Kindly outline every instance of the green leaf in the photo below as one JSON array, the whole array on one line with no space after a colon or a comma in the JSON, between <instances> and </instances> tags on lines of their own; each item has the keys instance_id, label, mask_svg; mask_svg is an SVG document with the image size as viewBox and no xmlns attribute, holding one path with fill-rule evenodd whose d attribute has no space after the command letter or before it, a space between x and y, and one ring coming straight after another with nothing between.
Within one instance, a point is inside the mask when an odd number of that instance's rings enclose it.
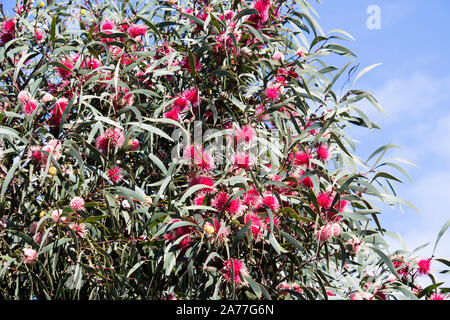
<instances>
[{"instance_id":1,"label":"green leaf","mask_svg":"<svg viewBox=\"0 0 450 320\"><path fill-rule=\"evenodd\" d=\"M450 221L449 219L441 229L436 239L435 244L433 250L433 255L434 255L436 248L441 238L449 227L450 225Z\"/></svg>"}]
</instances>

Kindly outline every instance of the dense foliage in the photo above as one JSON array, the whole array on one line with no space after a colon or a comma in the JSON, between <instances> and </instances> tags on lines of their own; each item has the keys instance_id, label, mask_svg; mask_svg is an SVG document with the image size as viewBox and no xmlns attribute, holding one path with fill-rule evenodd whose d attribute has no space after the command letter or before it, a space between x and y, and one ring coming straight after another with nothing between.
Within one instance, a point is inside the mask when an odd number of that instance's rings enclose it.
<instances>
[{"instance_id":1,"label":"dense foliage","mask_svg":"<svg viewBox=\"0 0 450 320\"><path fill-rule=\"evenodd\" d=\"M377 216L381 213L374 201L409 204L395 195L394 184L400 181L389 169L406 174L397 162L382 160L390 145L378 148L366 162L355 154L355 145L345 129L352 125L379 129L356 104L364 99L383 112L371 93L351 88L341 92L371 68L356 72L355 54L340 43L353 38L339 29L325 35L315 19L315 10L305 0L209 1L85 1L76 4L72 1L18 2L14 15L1 17L0 52L0 123L1 155L0 295L7 299L385 299L443 299L448 291L430 275L430 262L449 264L448 260L420 256L404 251L390 252ZM428 274L433 283L424 289L418 286L416 278ZM344 62L338 69L325 63L334 55Z\"/></svg>"}]
</instances>

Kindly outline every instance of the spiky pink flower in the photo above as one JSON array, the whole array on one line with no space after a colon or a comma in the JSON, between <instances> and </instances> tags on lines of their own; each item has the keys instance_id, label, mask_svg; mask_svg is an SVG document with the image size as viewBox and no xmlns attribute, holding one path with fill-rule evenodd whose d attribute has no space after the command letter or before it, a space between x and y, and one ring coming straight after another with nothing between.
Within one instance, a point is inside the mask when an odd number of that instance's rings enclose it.
<instances>
[{"instance_id":1,"label":"spiky pink flower","mask_svg":"<svg viewBox=\"0 0 450 320\"><path fill-rule=\"evenodd\" d=\"M333 227L329 224L327 224L323 226L318 230L317 229L316 235L315 235L318 241L321 243L328 241L333 235L335 231L334 231Z\"/></svg>"},{"instance_id":2,"label":"spiky pink flower","mask_svg":"<svg viewBox=\"0 0 450 320\"><path fill-rule=\"evenodd\" d=\"M265 94L268 99L272 101L276 101L280 98L283 88L280 84L272 84L274 85L270 85L266 90Z\"/></svg>"},{"instance_id":3,"label":"spiky pink flower","mask_svg":"<svg viewBox=\"0 0 450 320\"><path fill-rule=\"evenodd\" d=\"M431 258L429 259L423 259L417 262L418 267L417 271L419 275L425 275L429 273L430 272L431 262Z\"/></svg>"},{"instance_id":4,"label":"spiky pink flower","mask_svg":"<svg viewBox=\"0 0 450 320\"><path fill-rule=\"evenodd\" d=\"M178 109L180 110L184 110L188 104L188 100L182 97L178 97L173 103L173 107Z\"/></svg>"},{"instance_id":5,"label":"spiky pink flower","mask_svg":"<svg viewBox=\"0 0 450 320\"><path fill-rule=\"evenodd\" d=\"M60 216L63 214L63 210L61 209L56 209L52 211L51 215L52 219L55 223L59 223L68 224L70 220L70 217L66 216Z\"/></svg>"},{"instance_id":6,"label":"spiky pink flower","mask_svg":"<svg viewBox=\"0 0 450 320\"><path fill-rule=\"evenodd\" d=\"M214 184L214 180L211 178L207 176L196 176L189 182L190 186L198 185L199 184L206 185L212 187ZM203 188L198 191L202 192L209 193L213 192L213 189L211 188Z\"/></svg>"},{"instance_id":7,"label":"spiky pink flower","mask_svg":"<svg viewBox=\"0 0 450 320\"><path fill-rule=\"evenodd\" d=\"M309 166L310 164L310 160L312 157L309 150L305 149L305 151L297 151L293 160L293 163L296 165L300 165Z\"/></svg>"},{"instance_id":8,"label":"spiky pink flower","mask_svg":"<svg viewBox=\"0 0 450 320\"><path fill-rule=\"evenodd\" d=\"M84 238L87 236L88 232L88 230L85 224L83 223L73 223L69 225L69 228L74 232L76 236L80 238Z\"/></svg>"},{"instance_id":9,"label":"spiky pink flower","mask_svg":"<svg viewBox=\"0 0 450 320\"><path fill-rule=\"evenodd\" d=\"M428 300L448 300L446 295L445 295L441 293L433 293Z\"/></svg>"},{"instance_id":10,"label":"spiky pink flower","mask_svg":"<svg viewBox=\"0 0 450 320\"><path fill-rule=\"evenodd\" d=\"M74 68L74 64L71 58L66 57L63 60L59 62L67 68L60 67L56 67L58 73L61 78L65 79L65 80L70 78L71 77L73 68Z\"/></svg>"},{"instance_id":11,"label":"spiky pink flower","mask_svg":"<svg viewBox=\"0 0 450 320\"><path fill-rule=\"evenodd\" d=\"M11 20L7 20L3 21L2 26L2 32L8 33L12 33L15 32L15 22L12 18Z\"/></svg>"},{"instance_id":12,"label":"spiky pink flower","mask_svg":"<svg viewBox=\"0 0 450 320\"><path fill-rule=\"evenodd\" d=\"M25 258L25 263L28 264L34 264L37 259L37 253L34 249L30 248L24 248L23 250Z\"/></svg>"},{"instance_id":13,"label":"spiky pink flower","mask_svg":"<svg viewBox=\"0 0 450 320\"><path fill-rule=\"evenodd\" d=\"M38 104L38 101L35 99L31 99L23 105L22 111L27 115L31 115L34 111L36 108Z\"/></svg>"},{"instance_id":14,"label":"spiky pink flower","mask_svg":"<svg viewBox=\"0 0 450 320\"><path fill-rule=\"evenodd\" d=\"M18 95L18 99L21 104L25 104L29 101L30 101L32 97L30 93L28 91L24 90L22 91L20 91Z\"/></svg>"},{"instance_id":15,"label":"spiky pink flower","mask_svg":"<svg viewBox=\"0 0 450 320\"><path fill-rule=\"evenodd\" d=\"M244 220L244 224L247 224L251 220L249 228L251 231L255 240L259 240L263 238L264 236L265 225L261 217L254 213L248 213L247 215L246 213Z\"/></svg>"},{"instance_id":16,"label":"spiky pink flower","mask_svg":"<svg viewBox=\"0 0 450 320\"><path fill-rule=\"evenodd\" d=\"M323 143L321 143L318 147L316 151L318 157L321 161L325 162L329 160L330 156L329 146L327 144Z\"/></svg>"},{"instance_id":17,"label":"spiky pink flower","mask_svg":"<svg viewBox=\"0 0 450 320\"><path fill-rule=\"evenodd\" d=\"M101 135L96 139L96 146L101 152L105 153L109 150L113 150L121 147L125 141L125 137L124 132L119 128L115 127L113 128L109 128Z\"/></svg>"},{"instance_id":18,"label":"spiky pink flower","mask_svg":"<svg viewBox=\"0 0 450 320\"><path fill-rule=\"evenodd\" d=\"M146 29L145 25L141 24L133 24L129 27L128 27L127 31L132 38L134 38L138 36L144 36L146 33Z\"/></svg>"},{"instance_id":19,"label":"spiky pink flower","mask_svg":"<svg viewBox=\"0 0 450 320\"><path fill-rule=\"evenodd\" d=\"M227 193L223 192L219 192L215 197L212 202L212 206L219 211L223 211L225 209L225 205L228 200L230 197Z\"/></svg>"},{"instance_id":20,"label":"spiky pink flower","mask_svg":"<svg viewBox=\"0 0 450 320\"><path fill-rule=\"evenodd\" d=\"M114 30L116 26L115 27L115 23L111 20L108 20L104 21L101 25L101 29L102 31L107 30Z\"/></svg>"},{"instance_id":21,"label":"spiky pink flower","mask_svg":"<svg viewBox=\"0 0 450 320\"><path fill-rule=\"evenodd\" d=\"M108 170L108 176L111 181L116 184L120 182L124 176L121 174L122 170L120 167L115 167L113 168Z\"/></svg>"},{"instance_id":22,"label":"spiky pink flower","mask_svg":"<svg viewBox=\"0 0 450 320\"><path fill-rule=\"evenodd\" d=\"M272 57L273 60L278 61L283 60L284 58L284 54L279 51L278 51L274 53Z\"/></svg>"},{"instance_id":23,"label":"spiky pink flower","mask_svg":"<svg viewBox=\"0 0 450 320\"><path fill-rule=\"evenodd\" d=\"M179 121L180 117L180 110L178 108L174 107L172 109L165 113L164 114L164 118L173 119L171 120Z\"/></svg>"},{"instance_id":24,"label":"spiky pink flower","mask_svg":"<svg viewBox=\"0 0 450 320\"><path fill-rule=\"evenodd\" d=\"M255 131L252 126L248 125L246 125L241 128L240 128L236 126L235 128L234 135L236 138L237 145L238 144L242 142L246 143L250 143L254 141L256 135Z\"/></svg>"},{"instance_id":25,"label":"spiky pink flower","mask_svg":"<svg viewBox=\"0 0 450 320\"><path fill-rule=\"evenodd\" d=\"M200 97L199 91L195 88L191 88L184 91L183 94L184 98L188 100L193 108L199 105L201 100Z\"/></svg>"},{"instance_id":26,"label":"spiky pink flower","mask_svg":"<svg viewBox=\"0 0 450 320\"><path fill-rule=\"evenodd\" d=\"M82 66L83 68L88 69L94 70L102 66L102 63L97 59L93 57L88 57L83 61Z\"/></svg>"},{"instance_id":27,"label":"spiky pink flower","mask_svg":"<svg viewBox=\"0 0 450 320\"><path fill-rule=\"evenodd\" d=\"M214 158L210 154L204 150L202 146L196 146L192 145L186 147L183 152L183 158L190 163L190 165L200 170L207 172L215 168Z\"/></svg>"},{"instance_id":28,"label":"spiky pink flower","mask_svg":"<svg viewBox=\"0 0 450 320\"><path fill-rule=\"evenodd\" d=\"M265 194L262 198L259 205L258 209L262 209L267 208L271 210L271 211L275 213L279 211L280 207L280 204L277 198L274 196L270 194Z\"/></svg>"},{"instance_id":29,"label":"spiky pink flower","mask_svg":"<svg viewBox=\"0 0 450 320\"><path fill-rule=\"evenodd\" d=\"M234 165L238 168L244 169L245 170L249 170L253 167L254 163L254 161L252 157L244 152L237 152L234 156L233 161Z\"/></svg>"},{"instance_id":30,"label":"spiky pink flower","mask_svg":"<svg viewBox=\"0 0 450 320\"><path fill-rule=\"evenodd\" d=\"M239 286L243 285L247 282L243 278L243 277L248 275L248 272L244 264L241 260L235 259L229 259L224 262L224 265L221 271L223 275L227 282L232 282L232 273L234 273L234 283Z\"/></svg>"},{"instance_id":31,"label":"spiky pink flower","mask_svg":"<svg viewBox=\"0 0 450 320\"><path fill-rule=\"evenodd\" d=\"M70 204L71 208L75 210L76 211L84 210L84 207L85 203L83 198L79 197L75 197L71 200Z\"/></svg>"},{"instance_id":32,"label":"spiky pink flower","mask_svg":"<svg viewBox=\"0 0 450 320\"><path fill-rule=\"evenodd\" d=\"M331 193L329 192L322 192L317 196L317 200L320 207L325 209L329 209L331 206L333 199L333 197Z\"/></svg>"},{"instance_id":33,"label":"spiky pink flower","mask_svg":"<svg viewBox=\"0 0 450 320\"><path fill-rule=\"evenodd\" d=\"M340 224L336 222L337 223L332 223L330 226L332 234L332 236L339 236L339 235L341 232L341 228Z\"/></svg>"}]
</instances>

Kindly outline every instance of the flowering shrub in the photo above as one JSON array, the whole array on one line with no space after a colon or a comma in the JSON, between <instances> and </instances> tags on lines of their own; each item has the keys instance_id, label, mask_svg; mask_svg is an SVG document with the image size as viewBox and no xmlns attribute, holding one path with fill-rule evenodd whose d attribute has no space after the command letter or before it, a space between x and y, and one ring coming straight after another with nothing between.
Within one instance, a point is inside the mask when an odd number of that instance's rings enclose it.
<instances>
[{"instance_id":1,"label":"flowering shrub","mask_svg":"<svg viewBox=\"0 0 450 320\"><path fill-rule=\"evenodd\" d=\"M0 41L1 108L0 123L1 160L0 295L7 299L332 299L445 299L448 291L430 274L430 265L450 262L434 257L417 257L414 253L389 251L377 216L381 212L373 202L406 203L396 197L391 185L399 179L383 169L391 167L405 173L396 162L380 162L390 145L377 149L366 162L357 156L345 129L353 125L375 129L379 128L354 104L364 99L383 111L371 93L350 88L343 96L334 91L348 68L348 77L358 79L365 71L354 77L356 67L351 68L355 54L339 43L349 37L339 30L326 37L314 17L314 10L305 0L287 1L263 0L251 1L124 1L100 3L88 0L76 5L62 1L34 5L30 2L18 3L13 17L2 17ZM330 55L349 60L341 69L324 63ZM428 274L434 283L425 288L419 288L416 278Z\"/></svg>"}]
</instances>

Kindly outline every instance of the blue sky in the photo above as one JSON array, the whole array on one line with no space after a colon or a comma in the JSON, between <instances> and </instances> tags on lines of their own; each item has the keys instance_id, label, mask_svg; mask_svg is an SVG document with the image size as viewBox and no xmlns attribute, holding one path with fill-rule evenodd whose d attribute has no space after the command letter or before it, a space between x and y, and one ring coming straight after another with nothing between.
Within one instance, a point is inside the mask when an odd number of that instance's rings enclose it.
<instances>
[{"instance_id":1,"label":"blue sky","mask_svg":"<svg viewBox=\"0 0 450 320\"><path fill-rule=\"evenodd\" d=\"M357 62L361 63L361 68L377 63L383 63L358 81L356 87L373 93L390 117L378 113L369 105L360 105L383 129L378 131L356 130L350 135L361 142L357 148L357 154L365 159L378 147L391 142L403 146L388 153L387 158L405 158L418 166L405 166L414 183L404 178L404 184L397 184L396 189L401 197L412 202L420 211L419 213L405 206L403 212L386 207L380 218L382 224L388 229L399 233L405 241L408 250L412 250L421 245L431 241L430 245L418 253L423 256L431 255L436 237L441 228L450 217L450 61L447 56L450 49L450 23L447 16L450 11L450 1L442 0L423 1L419 0L323 0L321 4L313 5L320 16L318 20L324 31L335 29L344 29L354 37L356 41L345 44L358 55ZM381 29L368 30L366 22L370 15L366 11L370 5L376 5L380 8L381 18ZM435 253L437 257L450 258L450 230L441 239ZM394 240L390 243L401 249L400 243ZM432 267L440 269L439 263L434 263ZM450 280L447 275L443 280Z\"/></svg>"},{"instance_id":2,"label":"blue sky","mask_svg":"<svg viewBox=\"0 0 450 320\"><path fill-rule=\"evenodd\" d=\"M388 158L403 158L415 163L418 167L405 166L414 183L404 178L405 183L396 185L399 196L412 202L420 210L420 214L408 207L404 207L404 213L397 209L393 210L386 206L380 218L382 224L389 230L399 233L407 245L406 249L411 250L430 241L430 245L419 252L420 257L431 255L435 239L440 229L450 217L450 59L446 58L450 50L450 23L447 16L450 11L450 1L446 0L322 0L322 4L313 4L320 17L319 22L324 31L335 29L344 29L354 37L356 41L344 43L358 55L356 61L361 64L360 69L376 63L383 63L358 81L356 87L373 93L383 107L389 112L389 117L377 113L374 108L366 104L360 105L382 129L377 131L357 130L349 134L360 141L356 153L365 159L377 148L390 142L403 146L388 153ZM366 11L370 5L379 6L381 15L381 28L377 30L368 30L366 23L370 15ZM450 258L450 230L442 238L437 248L435 256L443 258ZM4 7L9 10L15 3L11 0L3 0ZM391 240L394 247L401 248L399 241ZM441 265L434 263L433 268L440 269ZM450 282L450 277L441 278Z\"/></svg>"}]
</instances>

